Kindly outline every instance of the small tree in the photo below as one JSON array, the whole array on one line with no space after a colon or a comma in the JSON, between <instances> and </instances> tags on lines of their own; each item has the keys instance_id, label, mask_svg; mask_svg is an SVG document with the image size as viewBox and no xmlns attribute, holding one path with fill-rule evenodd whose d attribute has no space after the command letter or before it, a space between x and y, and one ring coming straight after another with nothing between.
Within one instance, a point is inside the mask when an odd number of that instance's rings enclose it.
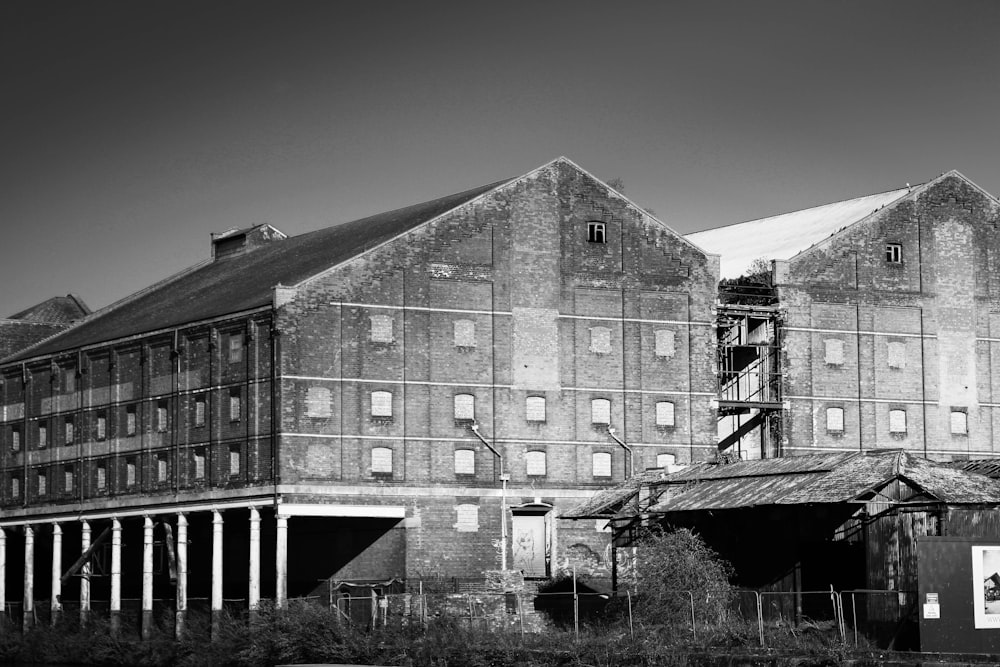
<instances>
[{"instance_id":1,"label":"small tree","mask_svg":"<svg viewBox=\"0 0 1000 667\"><path fill-rule=\"evenodd\" d=\"M646 530L636 542L636 577L639 594L636 603L636 613L646 622L658 624L691 624L691 599L686 592L693 594L697 622L718 623L724 621L736 592L729 580L733 572L731 565L710 548L698 535L687 529L665 530L657 526Z\"/></svg>"}]
</instances>

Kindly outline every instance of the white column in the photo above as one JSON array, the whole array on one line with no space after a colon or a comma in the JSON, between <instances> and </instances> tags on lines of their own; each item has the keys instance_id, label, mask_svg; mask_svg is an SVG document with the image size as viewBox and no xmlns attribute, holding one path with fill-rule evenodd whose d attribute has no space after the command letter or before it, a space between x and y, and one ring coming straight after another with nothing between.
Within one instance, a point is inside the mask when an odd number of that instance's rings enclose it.
<instances>
[{"instance_id":1,"label":"white column","mask_svg":"<svg viewBox=\"0 0 1000 667\"><path fill-rule=\"evenodd\" d=\"M84 563L81 568L80 589L80 618L81 624L85 625L89 619L91 607L91 599L90 580L91 572L90 557ZM81 524L81 554L86 553L90 549L91 543L91 527L88 521L82 519Z\"/></svg>"},{"instance_id":2,"label":"white column","mask_svg":"<svg viewBox=\"0 0 1000 667\"><path fill-rule=\"evenodd\" d=\"M222 563L223 553L223 520L220 511L213 510L212 576L211 599L212 631L212 636L217 638L221 616L223 600L223 567Z\"/></svg>"},{"instance_id":3,"label":"white column","mask_svg":"<svg viewBox=\"0 0 1000 667\"><path fill-rule=\"evenodd\" d=\"M282 609L285 605L287 597L287 516L277 515L276 542L276 585L275 606Z\"/></svg>"},{"instance_id":4,"label":"white column","mask_svg":"<svg viewBox=\"0 0 1000 667\"><path fill-rule=\"evenodd\" d=\"M5 583L6 579L6 532L4 528L0 528L0 628L6 627L5 623L7 615L6 612L6 587Z\"/></svg>"},{"instance_id":5,"label":"white column","mask_svg":"<svg viewBox=\"0 0 1000 667\"><path fill-rule=\"evenodd\" d=\"M25 525L24 560L23 603L23 612L22 625L25 630L29 629L34 625L34 621L33 579L34 575L34 528L30 525Z\"/></svg>"},{"instance_id":6,"label":"white column","mask_svg":"<svg viewBox=\"0 0 1000 667\"><path fill-rule=\"evenodd\" d=\"M112 632L118 632L120 625L121 601L121 550L122 546L121 523L117 518L112 518L112 538L110 597L110 617Z\"/></svg>"},{"instance_id":7,"label":"white column","mask_svg":"<svg viewBox=\"0 0 1000 667\"><path fill-rule=\"evenodd\" d=\"M187 533L188 523L186 517L183 513L179 513L177 519L177 550L176 610L175 617L175 637L179 639L183 636L187 609L187 575L188 571L187 556Z\"/></svg>"},{"instance_id":8,"label":"white column","mask_svg":"<svg viewBox=\"0 0 1000 667\"><path fill-rule=\"evenodd\" d=\"M53 523L52 557L51 572L50 621L54 626L62 609L61 602L62 535L62 530L59 523Z\"/></svg>"},{"instance_id":9,"label":"white column","mask_svg":"<svg viewBox=\"0 0 1000 667\"><path fill-rule=\"evenodd\" d=\"M152 633L153 607L153 520L148 515L144 517L143 532L143 558L141 611L142 609L141 628L141 635L143 639L149 639Z\"/></svg>"},{"instance_id":10,"label":"white column","mask_svg":"<svg viewBox=\"0 0 1000 667\"><path fill-rule=\"evenodd\" d=\"M261 520L259 510L255 507L250 507L250 538L248 606L251 611L256 610L259 604L260 596L260 556L261 538L260 534Z\"/></svg>"}]
</instances>

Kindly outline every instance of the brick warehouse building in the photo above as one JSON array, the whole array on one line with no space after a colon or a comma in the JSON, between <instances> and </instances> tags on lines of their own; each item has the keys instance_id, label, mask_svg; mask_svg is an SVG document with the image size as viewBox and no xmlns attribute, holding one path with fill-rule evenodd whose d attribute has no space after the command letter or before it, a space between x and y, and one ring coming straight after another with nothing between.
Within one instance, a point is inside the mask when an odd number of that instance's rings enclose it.
<instances>
[{"instance_id":1,"label":"brick warehouse building","mask_svg":"<svg viewBox=\"0 0 1000 667\"><path fill-rule=\"evenodd\" d=\"M147 288L0 364L3 414L0 537L0 601L23 600L23 623L35 619L35 600L49 600L54 611L79 602L82 613L105 604L116 620L124 600L140 599L144 632L151 628L153 599L175 601L181 625L189 599L208 598L214 611L227 599L285 598L309 593L329 581L376 581L435 576L475 576L504 567L543 577L574 556L602 561L609 541L599 525L560 525L556 514L641 468L706 459L716 452L716 334L713 326L718 261L563 157L526 175L425 203L290 238L268 225L214 235L212 259Z\"/></svg>"},{"instance_id":2,"label":"brick warehouse building","mask_svg":"<svg viewBox=\"0 0 1000 667\"><path fill-rule=\"evenodd\" d=\"M720 386L720 443L752 458L882 448L900 448L941 460L997 457L1000 428L1000 241L1000 201L953 170L925 184L691 234L685 237L708 251L720 254L723 280L719 306ZM758 258L774 261L763 289L750 290L738 277L760 269Z\"/></svg>"}]
</instances>

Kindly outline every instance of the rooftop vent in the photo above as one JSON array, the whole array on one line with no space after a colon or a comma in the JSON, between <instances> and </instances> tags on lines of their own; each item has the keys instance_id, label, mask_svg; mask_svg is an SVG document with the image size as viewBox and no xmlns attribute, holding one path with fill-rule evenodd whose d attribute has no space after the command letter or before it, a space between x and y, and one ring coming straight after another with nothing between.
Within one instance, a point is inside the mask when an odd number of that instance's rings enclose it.
<instances>
[{"instance_id":1,"label":"rooftop vent","mask_svg":"<svg viewBox=\"0 0 1000 667\"><path fill-rule=\"evenodd\" d=\"M287 236L279 230L266 223L246 229L231 229L221 233L211 235L212 241L213 259L217 260L245 253L274 241L285 239Z\"/></svg>"}]
</instances>

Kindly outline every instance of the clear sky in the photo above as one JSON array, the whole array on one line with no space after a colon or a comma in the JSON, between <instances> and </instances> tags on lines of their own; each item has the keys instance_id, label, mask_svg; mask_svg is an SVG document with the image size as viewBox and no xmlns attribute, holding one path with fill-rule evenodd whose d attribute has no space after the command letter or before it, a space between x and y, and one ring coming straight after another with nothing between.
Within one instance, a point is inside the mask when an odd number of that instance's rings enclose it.
<instances>
[{"instance_id":1,"label":"clear sky","mask_svg":"<svg viewBox=\"0 0 1000 667\"><path fill-rule=\"evenodd\" d=\"M623 178L628 196L682 233L923 182L954 167L995 195L1000 195L1000 1L641 1L430 2L147 0L0 1L0 280L0 317L54 296L74 292L96 309L209 256L211 233L266 221L291 235L519 175L564 154L601 179Z\"/></svg>"}]
</instances>

